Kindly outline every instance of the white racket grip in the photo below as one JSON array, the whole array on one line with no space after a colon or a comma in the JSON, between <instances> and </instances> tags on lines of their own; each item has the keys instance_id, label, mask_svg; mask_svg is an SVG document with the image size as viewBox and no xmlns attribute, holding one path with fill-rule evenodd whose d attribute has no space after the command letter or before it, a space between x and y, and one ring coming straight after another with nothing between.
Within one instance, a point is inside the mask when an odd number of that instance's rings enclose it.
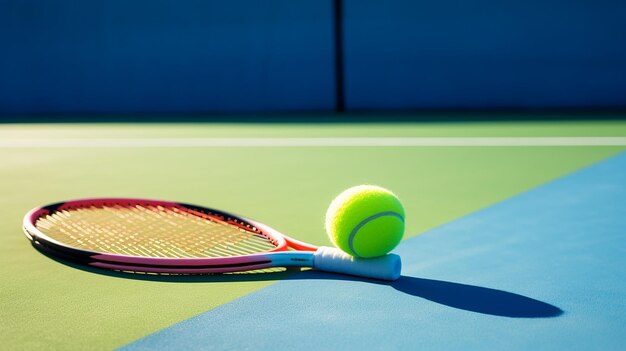
<instances>
[{"instance_id":1,"label":"white racket grip","mask_svg":"<svg viewBox=\"0 0 626 351\"><path fill-rule=\"evenodd\" d=\"M388 254L384 256L373 258L358 258L351 256L336 248L326 247L319 247L314 254L314 259L313 268L319 270L377 279L392 281L396 280L400 277L401 271L401 257L395 254Z\"/></svg>"}]
</instances>

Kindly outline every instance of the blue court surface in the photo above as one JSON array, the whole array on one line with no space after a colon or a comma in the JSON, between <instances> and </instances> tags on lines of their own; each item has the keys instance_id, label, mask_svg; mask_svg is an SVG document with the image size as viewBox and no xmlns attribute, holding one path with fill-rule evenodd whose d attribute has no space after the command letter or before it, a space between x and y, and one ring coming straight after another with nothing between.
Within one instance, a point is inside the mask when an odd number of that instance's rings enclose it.
<instances>
[{"instance_id":1,"label":"blue court surface","mask_svg":"<svg viewBox=\"0 0 626 351\"><path fill-rule=\"evenodd\" d=\"M450 349L548 349L624 349L626 339L626 152L405 241L394 251L403 257L403 276L392 284L310 271L303 272L227 304L160 331L126 346L123 350L176 349Z\"/></svg>"}]
</instances>

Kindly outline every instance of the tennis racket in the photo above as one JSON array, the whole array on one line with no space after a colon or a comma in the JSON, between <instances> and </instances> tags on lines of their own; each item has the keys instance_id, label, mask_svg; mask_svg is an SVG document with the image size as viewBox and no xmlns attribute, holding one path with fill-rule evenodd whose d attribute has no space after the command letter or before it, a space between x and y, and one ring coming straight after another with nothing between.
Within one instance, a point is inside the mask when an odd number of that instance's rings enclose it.
<instances>
[{"instance_id":1,"label":"tennis racket","mask_svg":"<svg viewBox=\"0 0 626 351\"><path fill-rule=\"evenodd\" d=\"M219 210L181 203L153 200L122 198L96 198L69 201L36 208L27 213L23 222L24 232L36 248L61 258L95 267L120 271L169 274L206 274L240 272L264 270L276 267L310 267L318 270L384 280L395 280L400 277L401 261L399 256L392 254L370 259L355 258L335 248L319 247L293 239L261 223Z\"/></svg>"}]
</instances>

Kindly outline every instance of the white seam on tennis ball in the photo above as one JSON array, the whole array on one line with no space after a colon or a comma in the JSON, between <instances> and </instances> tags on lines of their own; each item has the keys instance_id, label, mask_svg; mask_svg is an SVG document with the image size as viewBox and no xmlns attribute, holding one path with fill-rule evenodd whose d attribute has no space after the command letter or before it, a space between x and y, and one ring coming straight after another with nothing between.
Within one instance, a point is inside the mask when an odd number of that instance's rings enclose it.
<instances>
[{"instance_id":1,"label":"white seam on tennis ball","mask_svg":"<svg viewBox=\"0 0 626 351\"><path fill-rule=\"evenodd\" d=\"M355 255L360 257L356 251L353 245L353 241L358 231L365 225L371 221L378 218L385 216L393 216L399 218L404 223L404 217L396 212L390 211L384 211L386 212L381 212L373 215L363 220L354 227L349 236L348 243L350 249Z\"/></svg>"}]
</instances>

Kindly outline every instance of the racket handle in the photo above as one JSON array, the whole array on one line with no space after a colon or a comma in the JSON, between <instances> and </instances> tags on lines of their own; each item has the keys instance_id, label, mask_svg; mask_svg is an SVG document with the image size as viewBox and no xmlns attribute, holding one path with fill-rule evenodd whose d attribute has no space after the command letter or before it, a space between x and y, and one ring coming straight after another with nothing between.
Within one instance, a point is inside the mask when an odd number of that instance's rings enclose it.
<instances>
[{"instance_id":1,"label":"racket handle","mask_svg":"<svg viewBox=\"0 0 626 351\"><path fill-rule=\"evenodd\" d=\"M313 268L324 271L377 279L392 281L396 280L400 277L401 269L401 261L400 256L393 254L388 254L384 256L373 258L358 258L351 256L336 248L324 247L319 247L314 254L314 261Z\"/></svg>"}]
</instances>

